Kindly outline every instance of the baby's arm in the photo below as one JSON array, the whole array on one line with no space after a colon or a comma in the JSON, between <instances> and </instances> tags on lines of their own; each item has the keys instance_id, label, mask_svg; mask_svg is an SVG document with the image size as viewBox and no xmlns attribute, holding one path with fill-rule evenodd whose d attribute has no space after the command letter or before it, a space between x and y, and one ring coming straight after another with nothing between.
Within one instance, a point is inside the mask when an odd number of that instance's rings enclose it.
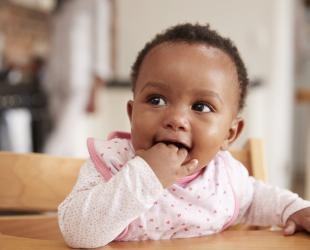
<instances>
[{"instance_id":1,"label":"baby's arm","mask_svg":"<svg viewBox=\"0 0 310 250\"><path fill-rule=\"evenodd\" d=\"M147 211L159 197L163 191L163 187L153 172L142 158L136 157L131 160L114 176L107 182L102 178L91 161L87 161L81 169L80 175L77 183L71 193L58 208L60 228L67 244L73 247L91 248L103 246L116 239L130 223L143 213Z\"/></svg>"},{"instance_id":2,"label":"baby's arm","mask_svg":"<svg viewBox=\"0 0 310 250\"><path fill-rule=\"evenodd\" d=\"M250 176L247 184L253 186L253 195L246 197L241 197L243 200L243 207L241 207L241 212L239 220L240 223L262 226L267 226L274 225L285 226L288 219L291 215L300 210L310 206L310 202L301 199L298 195L286 190L275 187L256 180Z\"/></svg>"},{"instance_id":3,"label":"baby's arm","mask_svg":"<svg viewBox=\"0 0 310 250\"><path fill-rule=\"evenodd\" d=\"M284 227L284 233L288 235L294 233L296 228L297 230L303 228L309 231L310 202L302 199L296 194L284 189L269 185L250 177L245 167L238 161L227 154L232 182L240 209L239 215L235 223L236 224L245 224L261 226L269 226L278 225ZM299 221L307 219L307 223Z\"/></svg>"}]
</instances>

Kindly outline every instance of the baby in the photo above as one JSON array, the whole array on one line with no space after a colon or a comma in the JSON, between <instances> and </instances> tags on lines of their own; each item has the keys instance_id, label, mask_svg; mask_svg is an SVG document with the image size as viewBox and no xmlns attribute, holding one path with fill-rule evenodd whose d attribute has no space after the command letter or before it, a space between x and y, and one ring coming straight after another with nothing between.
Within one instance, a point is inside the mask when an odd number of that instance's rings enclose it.
<instances>
[{"instance_id":1,"label":"baby","mask_svg":"<svg viewBox=\"0 0 310 250\"><path fill-rule=\"evenodd\" d=\"M239 114L244 105L248 82L247 72L237 49L229 39L224 38L206 25L181 24L173 27L158 35L143 48L132 67L133 99L128 102L127 109L131 125L131 134L122 132L112 134L107 141L88 139L90 159L82 166L78 180L72 192L59 207L59 225L65 240L70 247L85 248L93 248L103 246L114 240L127 241L170 239L205 236L221 232L230 226L240 223L262 226L273 225L283 226L284 235L292 235L298 230L310 231L310 202L303 200L289 191L277 188L258 181L248 175L247 169L226 150L239 137L245 123Z\"/></svg>"}]
</instances>

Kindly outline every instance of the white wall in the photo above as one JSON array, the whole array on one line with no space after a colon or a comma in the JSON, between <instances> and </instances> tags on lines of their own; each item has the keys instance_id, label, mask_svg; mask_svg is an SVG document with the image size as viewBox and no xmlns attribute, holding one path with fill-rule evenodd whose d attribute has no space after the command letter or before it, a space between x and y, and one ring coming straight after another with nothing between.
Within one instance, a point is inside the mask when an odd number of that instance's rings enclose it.
<instances>
[{"instance_id":1,"label":"white wall","mask_svg":"<svg viewBox=\"0 0 310 250\"><path fill-rule=\"evenodd\" d=\"M112 131L130 131L130 125L129 120L127 116L127 104L128 100L132 99L132 93L130 88L121 87L119 88L106 88L101 91L98 97L97 108L97 112L94 114L89 116L89 131L93 131L89 136L105 139Z\"/></svg>"},{"instance_id":2,"label":"white wall","mask_svg":"<svg viewBox=\"0 0 310 250\"><path fill-rule=\"evenodd\" d=\"M273 1L264 0L258 1L236 0L232 1L220 0L216 1L212 0L159 0L155 1L151 0L116 0L117 16L117 59L116 72L118 78L128 78L130 67L134 60L138 51L144 46L145 42L151 39L157 33L174 24L189 21L193 22L210 23L213 28L219 30L221 34L231 37L236 43L244 56L252 75L263 73L268 69L270 61L264 57L271 52L268 43L270 43L272 15L274 15L272 5Z\"/></svg>"},{"instance_id":3,"label":"white wall","mask_svg":"<svg viewBox=\"0 0 310 250\"><path fill-rule=\"evenodd\" d=\"M156 0L116 0L117 14L116 77L120 79L128 79L130 68L138 51L143 47L144 43L152 38L155 34L171 25L187 21L204 23L208 22L223 35L228 36L234 41L240 50L248 69L251 78L258 78L262 80L263 86L252 90L248 98L248 105L244 112L247 122L246 130L240 140L239 144L243 143L246 138L251 136L260 137L265 141L267 162L269 169L269 182L284 187L288 187L290 179L288 174L291 166L291 121L293 101L293 24L294 0L262 0L258 1L238 0L231 1L223 0ZM116 120L121 114L115 113Z\"/></svg>"},{"instance_id":4,"label":"white wall","mask_svg":"<svg viewBox=\"0 0 310 250\"><path fill-rule=\"evenodd\" d=\"M294 96L294 15L295 4L293 0L276 0L273 6L274 10L273 21L273 36L272 51L270 59L272 62L269 75L269 84L267 90L267 103L265 121L265 135L268 153L268 163L270 167L270 179L282 186L288 186L289 178L293 168L292 153L292 132L293 118Z\"/></svg>"}]
</instances>

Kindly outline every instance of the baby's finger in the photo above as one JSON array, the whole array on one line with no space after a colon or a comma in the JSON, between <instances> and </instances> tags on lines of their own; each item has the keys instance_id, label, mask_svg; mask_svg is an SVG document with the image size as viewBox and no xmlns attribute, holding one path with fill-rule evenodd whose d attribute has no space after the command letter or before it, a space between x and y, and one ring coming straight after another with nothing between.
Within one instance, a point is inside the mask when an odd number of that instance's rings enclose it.
<instances>
[{"instance_id":1,"label":"baby's finger","mask_svg":"<svg viewBox=\"0 0 310 250\"><path fill-rule=\"evenodd\" d=\"M304 231L308 231L306 232L310 233L310 217L308 217L304 218L301 222L300 225Z\"/></svg>"},{"instance_id":2,"label":"baby's finger","mask_svg":"<svg viewBox=\"0 0 310 250\"><path fill-rule=\"evenodd\" d=\"M284 235L289 236L289 235L293 235L296 231L296 223L293 221L292 220L288 220L284 228L283 227L283 231Z\"/></svg>"},{"instance_id":3,"label":"baby's finger","mask_svg":"<svg viewBox=\"0 0 310 250\"><path fill-rule=\"evenodd\" d=\"M182 174L183 177L194 173L199 169L198 162L198 160L196 159L195 159L191 160L192 161L186 163L181 166Z\"/></svg>"},{"instance_id":4,"label":"baby's finger","mask_svg":"<svg viewBox=\"0 0 310 250\"><path fill-rule=\"evenodd\" d=\"M188 152L185 148L181 148L178 150L178 154L179 156L182 160L182 162L185 160L188 154Z\"/></svg>"},{"instance_id":5,"label":"baby's finger","mask_svg":"<svg viewBox=\"0 0 310 250\"><path fill-rule=\"evenodd\" d=\"M167 144L169 145L163 144L167 146L165 147L169 147L167 148L174 150L175 152L178 151L178 147L173 144Z\"/></svg>"}]
</instances>

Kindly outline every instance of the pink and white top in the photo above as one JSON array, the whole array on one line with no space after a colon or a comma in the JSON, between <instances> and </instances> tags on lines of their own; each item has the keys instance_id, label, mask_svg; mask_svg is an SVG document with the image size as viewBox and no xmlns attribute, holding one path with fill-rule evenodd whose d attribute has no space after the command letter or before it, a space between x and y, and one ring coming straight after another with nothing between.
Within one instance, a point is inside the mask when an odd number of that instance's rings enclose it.
<instances>
[{"instance_id":1,"label":"pink and white top","mask_svg":"<svg viewBox=\"0 0 310 250\"><path fill-rule=\"evenodd\" d=\"M90 159L82 166L78 180L70 195L65 199L59 207L59 225L65 240L71 247L90 248L103 246L114 240L128 241L133 240L153 240L194 237L218 233L233 224L242 223L265 226L270 225L284 225L289 216L300 209L310 206L310 202L303 200L293 193L260 182L249 176L245 167L231 156L228 151L220 151L210 163L203 169L191 176L186 177L165 190L149 165L142 158L135 156L129 134L121 133L115 138L106 141L89 139L88 144Z\"/></svg>"}]
</instances>

